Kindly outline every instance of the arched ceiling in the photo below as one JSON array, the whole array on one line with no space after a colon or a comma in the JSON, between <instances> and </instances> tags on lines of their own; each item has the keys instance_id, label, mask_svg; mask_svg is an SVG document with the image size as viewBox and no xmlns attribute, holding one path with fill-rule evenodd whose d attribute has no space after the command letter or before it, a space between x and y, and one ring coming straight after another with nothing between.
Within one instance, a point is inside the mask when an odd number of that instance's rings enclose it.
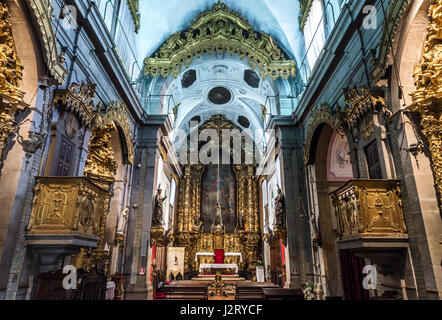
<instances>
[{"instance_id":1,"label":"arched ceiling","mask_svg":"<svg viewBox=\"0 0 442 320\"><path fill-rule=\"evenodd\" d=\"M199 13L209 10L215 2L214 0L194 0L190 1L174 0L165 1L149 0L140 1L139 11L141 16L140 30L138 33L137 50L140 62L146 57L150 57L166 40L170 35L187 29L193 19L197 17ZM299 15L299 2L292 0L224 0L223 2L231 9L241 14L253 26L256 31L262 31L271 35L290 58L300 61L303 53L303 39L299 27L298 17Z\"/></svg>"},{"instance_id":2,"label":"arched ceiling","mask_svg":"<svg viewBox=\"0 0 442 320\"><path fill-rule=\"evenodd\" d=\"M246 59L241 59L235 55L231 56L218 53L212 53L193 60L190 66L182 71L176 78L171 76L165 81L157 77L151 85L153 87L157 86L156 82L163 83L161 90L166 100L170 95L177 104L173 111L174 127L188 133L190 121L195 117L199 117L199 126L216 114L220 114L240 128L250 130L253 134L255 142L260 145L265 135L265 122L268 118L269 113L277 113L277 106L267 101L267 97L277 95L275 81L269 78L264 80L255 72L255 76L259 79L256 86L252 86L246 83L244 79L245 70L250 70ZM219 104L213 103L208 96L212 89L219 87L227 89L229 93L229 98L227 102ZM188 87L182 87L183 76L190 70L195 70L195 79ZM241 117L247 119L249 125L245 126L240 121ZM270 110L262 108L266 104ZM163 106L168 104L164 101Z\"/></svg>"}]
</instances>

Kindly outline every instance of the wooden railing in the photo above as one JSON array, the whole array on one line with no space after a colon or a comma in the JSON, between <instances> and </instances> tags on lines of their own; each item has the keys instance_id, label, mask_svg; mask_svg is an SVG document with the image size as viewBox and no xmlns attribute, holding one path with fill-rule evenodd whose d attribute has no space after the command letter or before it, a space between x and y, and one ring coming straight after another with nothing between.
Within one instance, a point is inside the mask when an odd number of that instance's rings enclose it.
<instances>
[{"instance_id":1,"label":"wooden railing","mask_svg":"<svg viewBox=\"0 0 442 320\"><path fill-rule=\"evenodd\" d=\"M407 238L407 234L402 207L401 192L399 181L395 180L358 180L349 181L335 191L330 194L334 204L338 225L338 234L341 241L350 240L360 238L397 238L395 239Z\"/></svg>"},{"instance_id":2,"label":"wooden railing","mask_svg":"<svg viewBox=\"0 0 442 320\"><path fill-rule=\"evenodd\" d=\"M76 234L92 238L98 238L102 230L101 224L103 215L107 209L108 192L94 184L92 181L84 177L45 177L36 177L36 185L34 191L34 196L31 217L27 230L27 235L72 235Z\"/></svg>"}]
</instances>

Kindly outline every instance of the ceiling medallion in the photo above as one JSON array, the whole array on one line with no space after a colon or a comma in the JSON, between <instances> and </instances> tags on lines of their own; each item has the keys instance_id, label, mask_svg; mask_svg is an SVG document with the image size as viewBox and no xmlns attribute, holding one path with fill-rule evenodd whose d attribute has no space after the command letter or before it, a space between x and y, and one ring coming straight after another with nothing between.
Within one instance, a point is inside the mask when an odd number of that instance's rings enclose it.
<instances>
[{"instance_id":1,"label":"ceiling medallion","mask_svg":"<svg viewBox=\"0 0 442 320\"><path fill-rule=\"evenodd\" d=\"M180 73L183 65L188 68L194 57L199 57L203 54L215 52L220 53L227 52L231 54L236 54L241 58L247 57L248 63L252 70L256 69L264 80L268 76L275 80L280 77L286 79L290 76L294 76L296 69L294 60L287 60L275 42L271 35L261 32L256 32L246 19L236 12L230 9L224 3L218 2L212 6L211 10L199 14L186 31L173 34L165 41L153 57L144 59L144 75L159 76L166 77L170 75L177 77Z\"/></svg>"},{"instance_id":2,"label":"ceiling medallion","mask_svg":"<svg viewBox=\"0 0 442 320\"><path fill-rule=\"evenodd\" d=\"M230 91L224 87L217 86L219 87L215 87L210 90L208 96L208 100L213 103L216 104L220 105L225 104L230 101L232 96L231 95Z\"/></svg>"}]
</instances>

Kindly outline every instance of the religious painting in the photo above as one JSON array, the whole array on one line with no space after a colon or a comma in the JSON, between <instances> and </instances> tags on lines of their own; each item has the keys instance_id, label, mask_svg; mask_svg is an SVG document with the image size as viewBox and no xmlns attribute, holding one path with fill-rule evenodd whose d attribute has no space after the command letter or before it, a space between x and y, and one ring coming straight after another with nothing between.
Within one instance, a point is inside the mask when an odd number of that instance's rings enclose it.
<instances>
[{"instance_id":1,"label":"religious painting","mask_svg":"<svg viewBox=\"0 0 442 320\"><path fill-rule=\"evenodd\" d=\"M235 186L236 186L234 173L230 165L222 165L208 165L202 181L201 200L201 217L203 225L203 231L207 233L211 231L212 225L218 224L219 219L215 219L217 213L216 206L219 201L221 207L221 211L222 223L227 233L232 233L235 229L237 220L235 206Z\"/></svg>"},{"instance_id":2,"label":"religious painting","mask_svg":"<svg viewBox=\"0 0 442 320\"><path fill-rule=\"evenodd\" d=\"M345 133L342 129L338 129L338 132L334 132L331 138L328 151L327 164L327 177L329 181L345 181L353 177L352 169L352 165L350 159L350 154L349 145Z\"/></svg>"}]
</instances>

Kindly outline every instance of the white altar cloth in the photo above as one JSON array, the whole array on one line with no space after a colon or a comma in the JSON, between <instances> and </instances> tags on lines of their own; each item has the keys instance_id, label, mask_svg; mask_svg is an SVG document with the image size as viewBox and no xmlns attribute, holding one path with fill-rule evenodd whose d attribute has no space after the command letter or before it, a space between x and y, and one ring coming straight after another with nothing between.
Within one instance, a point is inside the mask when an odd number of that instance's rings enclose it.
<instances>
[{"instance_id":1,"label":"white altar cloth","mask_svg":"<svg viewBox=\"0 0 442 320\"><path fill-rule=\"evenodd\" d=\"M195 256L195 261L197 261L199 255L200 256L214 256L214 252L197 252ZM240 258L240 262L242 262L242 254L239 252L227 252L223 255L226 256L239 256Z\"/></svg>"},{"instance_id":2,"label":"white altar cloth","mask_svg":"<svg viewBox=\"0 0 442 320\"><path fill-rule=\"evenodd\" d=\"M200 264L199 269L199 273L201 273L203 268L208 268L225 269L235 269L235 273L238 273L238 268L237 264Z\"/></svg>"}]
</instances>

